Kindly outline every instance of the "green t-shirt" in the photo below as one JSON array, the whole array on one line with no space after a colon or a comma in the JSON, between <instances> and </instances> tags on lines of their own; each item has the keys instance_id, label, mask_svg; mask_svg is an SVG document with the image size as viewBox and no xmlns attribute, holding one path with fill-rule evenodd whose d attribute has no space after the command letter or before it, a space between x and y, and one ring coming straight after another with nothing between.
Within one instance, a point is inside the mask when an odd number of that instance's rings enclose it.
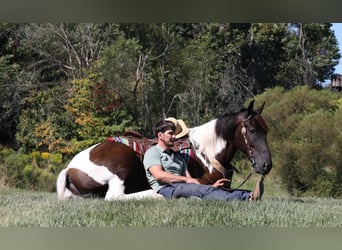
<instances>
[{"instance_id":1,"label":"green t-shirt","mask_svg":"<svg viewBox=\"0 0 342 250\"><path fill-rule=\"evenodd\" d=\"M151 185L152 189L158 192L162 186L166 185L166 183L161 183L155 180L155 178L150 174L149 169L152 166L161 165L165 171L176 175L185 176L186 174L186 167L187 167L185 162L179 153L171 150L164 150L158 145L153 146L146 151L144 157L144 161L143 159L144 166L149 183Z\"/></svg>"}]
</instances>

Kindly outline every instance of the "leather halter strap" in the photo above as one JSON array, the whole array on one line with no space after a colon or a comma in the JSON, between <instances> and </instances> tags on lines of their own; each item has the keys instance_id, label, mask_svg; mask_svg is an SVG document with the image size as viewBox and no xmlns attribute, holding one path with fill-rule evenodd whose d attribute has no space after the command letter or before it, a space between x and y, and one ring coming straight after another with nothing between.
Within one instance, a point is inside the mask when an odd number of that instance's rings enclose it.
<instances>
[{"instance_id":1,"label":"leather halter strap","mask_svg":"<svg viewBox=\"0 0 342 250\"><path fill-rule=\"evenodd\" d=\"M242 120L242 123L241 132L244 139L244 141L247 147L247 151L249 158L249 159L251 163L253 168L255 168L256 163L252 148L251 147L247 137L247 130L245 124L245 122L251 119L252 115L251 115L247 117L248 118Z\"/></svg>"}]
</instances>

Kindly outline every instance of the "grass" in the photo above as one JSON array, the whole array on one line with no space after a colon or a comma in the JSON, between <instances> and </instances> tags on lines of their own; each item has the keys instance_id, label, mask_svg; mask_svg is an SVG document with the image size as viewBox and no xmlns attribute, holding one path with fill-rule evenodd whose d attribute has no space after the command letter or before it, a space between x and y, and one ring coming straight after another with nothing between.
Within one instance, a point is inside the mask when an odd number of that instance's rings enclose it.
<instances>
[{"instance_id":1,"label":"grass","mask_svg":"<svg viewBox=\"0 0 342 250\"><path fill-rule=\"evenodd\" d=\"M309 198L293 199L285 196L281 197L264 195L263 201L255 203L251 202L237 202L203 201L195 199L161 200L152 200L106 201L98 199L71 199L62 202L58 201L55 193L39 192L2 187L0 191L0 227L7 227L308 227L342 227L342 200L329 198Z\"/></svg>"}]
</instances>

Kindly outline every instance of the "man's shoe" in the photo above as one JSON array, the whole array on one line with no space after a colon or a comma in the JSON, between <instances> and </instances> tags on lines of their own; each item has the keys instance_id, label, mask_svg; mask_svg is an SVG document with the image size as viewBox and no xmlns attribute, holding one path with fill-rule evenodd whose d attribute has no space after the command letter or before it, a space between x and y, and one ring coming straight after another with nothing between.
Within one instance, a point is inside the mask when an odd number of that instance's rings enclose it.
<instances>
[{"instance_id":1,"label":"man's shoe","mask_svg":"<svg viewBox=\"0 0 342 250\"><path fill-rule=\"evenodd\" d=\"M261 180L259 180L256 184L255 190L251 192L251 195L250 200L255 201L261 200L262 196L263 196L264 188L263 181Z\"/></svg>"}]
</instances>

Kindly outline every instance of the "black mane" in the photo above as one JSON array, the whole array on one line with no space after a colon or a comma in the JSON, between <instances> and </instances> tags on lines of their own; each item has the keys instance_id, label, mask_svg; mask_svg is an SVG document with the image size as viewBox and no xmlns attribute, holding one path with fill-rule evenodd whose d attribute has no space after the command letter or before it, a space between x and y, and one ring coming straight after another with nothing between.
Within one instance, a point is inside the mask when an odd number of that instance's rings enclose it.
<instances>
[{"instance_id":1,"label":"black mane","mask_svg":"<svg viewBox=\"0 0 342 250\"><path fill-rule=\"evenodd\" d=\"M237 112L227 113L226 113L221 116L217 118L215 129L216 134L221 137L226 139L229 142L231 142L234 134L235 128L234 119L238 116L245 112L248 112L248 109L244 108ZM260 128L267 132L268 128L264 120L259 113L253 111L251 115L254 119L256 123L260 126Z\"/></svg>"},{"instance_id":2,"label":"black mane","mask_svg":"<svg viewBox=\"0 0 342 250\"><path fill-rule=\"evenodd\" d=\"M226 113L221 116L217 118L216 126L215 127L215 131L217 135L229 141L227 142L231 142L235 130L234 119L237 116L243 112L244 112L248 109L242 108L239 112Z\"/></svg>"}]
</instances>

